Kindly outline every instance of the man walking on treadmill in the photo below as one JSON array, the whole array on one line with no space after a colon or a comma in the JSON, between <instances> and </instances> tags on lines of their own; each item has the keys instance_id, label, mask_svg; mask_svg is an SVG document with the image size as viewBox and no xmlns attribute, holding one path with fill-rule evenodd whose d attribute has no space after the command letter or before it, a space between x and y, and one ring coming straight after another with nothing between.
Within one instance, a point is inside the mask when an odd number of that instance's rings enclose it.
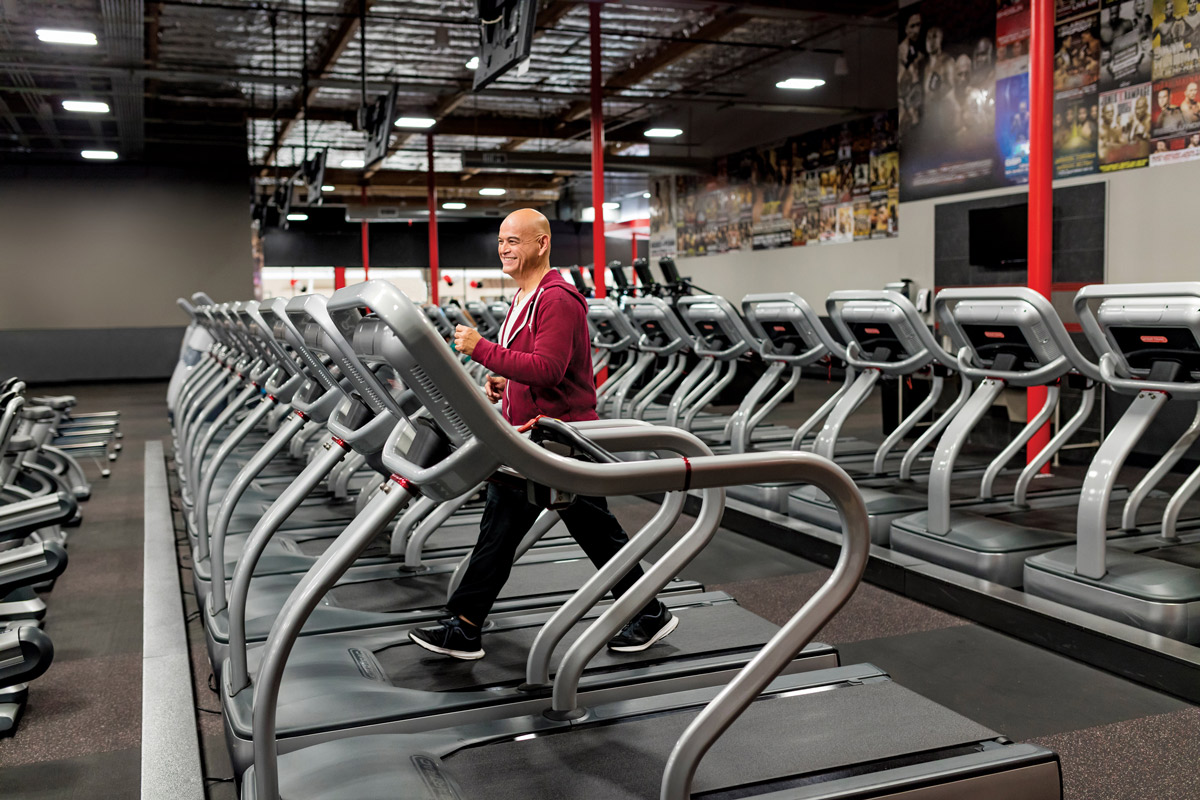
<instances>
[{"instance_id":1,"label":"man walking on treadmill","mask_svg":"<svg viewBox=\"0 0 1200 800\"><path fill-rule=\"evenodd\" d=\"M502 414L510 424L521 425L541 414L569 421L598 420L585 299L550 266L550 226L545 216L530 208L510 213L499 229L498 248L503 270L520 288L502 325L498 343L482 339L474 329L460 325L455 330L455 348L490 370L485 389L488 399L502 403ZM516 549L542 510L529 502L524 490L489 482L479 537L462 582L447 604L450 615L435 626L410 631L411 640L428 651L463 660L483 658L480 629L509 576ZM577 496L574 503L559 512L572 536L596 566L601 567L629 540L602 497ZM608 645L610 649L625 652L643 651L672 632L679 621L655 598ZM612 588L615 597L628 590L644 573L637 565Z\"/></svg>"}]
</instances>

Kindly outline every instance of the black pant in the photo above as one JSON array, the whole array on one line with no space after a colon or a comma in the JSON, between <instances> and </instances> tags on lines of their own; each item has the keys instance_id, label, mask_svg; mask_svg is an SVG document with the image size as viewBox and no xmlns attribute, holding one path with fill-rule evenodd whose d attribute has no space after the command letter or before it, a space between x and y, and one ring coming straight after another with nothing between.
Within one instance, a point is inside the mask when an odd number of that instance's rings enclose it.
<instances>
[{"instance_id":1,"label":"black pant","mask_svg":"<svg viewBox=\"0 0 1200 800\"><path fill-rule=\"evenodd\" d=\"M487 486L487 497L481 521L479 537L463 580L447 604L449 610L476 625L482 625L510 574L517 547L542 510L528 502L525 490L491 483ZM578 496L574 503L559 512L570 533L597 568L602 566L629 540L619 522L611 513L604 498ZM613 597L619 597L644 575L640 565L636 565L612 588ZM659 606L655 598L640 613L655 613Z\"/></svg>"}]
</instances>

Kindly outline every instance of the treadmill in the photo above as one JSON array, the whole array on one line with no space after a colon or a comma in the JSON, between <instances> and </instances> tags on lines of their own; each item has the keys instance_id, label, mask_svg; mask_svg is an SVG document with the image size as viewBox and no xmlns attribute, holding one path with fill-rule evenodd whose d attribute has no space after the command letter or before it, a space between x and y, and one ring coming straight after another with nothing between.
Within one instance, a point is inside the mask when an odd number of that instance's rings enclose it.
<instances>
[{"instance_id":1,"label":"treadmill","mask_svg":"<svg viewBox=\"0 0 1200 800\"><path fill-rule=\"evenodd\" d=\"M1177 530L1178 515L1200 480L1200 470L1194 471L1169 500L1160 534L1110 541L1106 513L1117 475L1131 451L1169 400L1200 401L1200 283L1177 283L1094 285L1081 289L1073 304L1089 342L1100 358L1099 370L1103 381L1114 391L1134 399L1100 446L1088 470L1078 511L1076 543L1027 558L1024 565L1025 592L1193 645L1200 643L1200 542L1196 534L1182 535Z\"/></svg>"},{"instance_id":2,"label":"treadmill","mask_svg":"<svg viewBox=\"0 0 1200 800\"><path fill-rule=\"evenodd\" d=\"M929 481L928 510L891 521L890 548L1003 586L1020 587L1025 557L1064 546L1072 540L1068 533L972 512L987 509L976 507L952 507L950 485L955 476L956 461L971 432L1007 387L1050 386L1045 403L992 463L985 477L985 488L1004 465L1024 448L1035 432L1048 422L1059 397L1057 383L1073 369L1096 380L1099 372L1077 351L1058 315L1045 297L1025 287L945 289L935 299L935 310L947 334L958 348L959 371L977 384L969 402L954 417L939 441ZM1069 425L1049 443L1035 462L1039 467L1075 432ZM1058 489L1058 501L1073 504L1080 502L1076 485ZM1028 465L1023 472L1031 478L1035 470ZM1013 510L1013 506L1000 505L991 510ZM1089 491L1085 482L1083 503Z\"/></svg>"},{"instance_id":3,"label":"treadmill","mask_svg":"<svg viewBox=\"0 0 1200 800\"><path fill-rule=\"evenodd\" d=\"M304 578L298 573L254 576L257 561L282 521L351 448L364 452L376 463L387 431L405 416L403 407L362 360L329 315L324 297L309 295L294 299L302 306L293 312L291 302L287 310L294 323L303 324L304 348L315 361L322 355L330 356L353 386L328 420L331 436L306 468L265 513L247 540L233 577L225 610L213 603L205 619L206 642L213 668L219 672L226 656L244 660L247 642L263 641L291 592ZM415 625L437 619L468 559L431 561L418 570L407 569L397 560L361 564L351 567L306 624L305 635L388 625ZM497 602L496 611L526 610L560 603L595 571L593 565L576 544L532 548L558 522L557 517L544 513L518 550L511 576ZM673 581L665 591L693 593L701 588L691 581ZM472 491L483 479L462 490Z\"/></svg>"},{"instance_id":4,"label":"treadmill","mask_svg":"<svg viewBox=\"0 0 1200 800\"><path fill-rule=\"evenodd\" d=\"M294 644L280 690L283 699L276 725L282 751L362 732L411 732L541 711L549 705L550 691L529 689L527 675L549 670L548 659L556 647L567 647L599 613L592 607L629 567L667 534L683 509L684 493L674 492L648 527L633 539L620 560L607 566L553 618L549 612L507 615L489 623L487 661L482 664L441 663L432 671L428 654L408 641L409 626L400 625L302 638ZM586 698L609 701L659 692L670 686L678 689L717 685L729 679L776 631L776 627L741 608L722 592L667 596L663 601L686 623L679 638L639 654L604 653L581 678L580 690ZM660 457L711 455L705 445L681 431L618 421L583 423L593 441L618 449L657 447ZM251 763L253 698L249 680L257 660L251 651L246 675L231 664L225 669L222 696L229 748L238 774ZM672 552L675 572L692 559L715 535L723 509L723 494L717 489L705 489L696 522ZM371 317L356 320L367 331L354 336L356 350L366 355L386 352L395 338ZM826 645L809 645L789 672L837 666L836 653ZM350 306L343 316L359 315ZM535 650L527 668L525 654Z\"/></svg>"},{"instance_id":5,"label":"treadmill","mask_svg":"<svg viewBox=\"0 0 1200 800\"><path fill-rule=\"evenodd\" d=\"M597 464L566 458L534 444L497 418L404 295L386 283L374 281L338 291L330 305L338 316L368 305L397 337L383 355L421 397L432 425L398 422L383 455L394 475L292 597L265 645L253 705L254 765L242 778L242 800L341 798L562 798L566 783L573 797L682 799L693 795L737 797L902 797L911 800L956 797L1060 798L1061 780L1057 756L1044 748L1014 743L895 684L873 666L861 665L782 676L781 669L851 596L868 562L869 538L863 506L847 474L821 457L795 452L657 459L615 464L584 428L562 425L579 451L592 454ZM584 707L579 701L579 680L585 665L678 567L666 557L582 633L555 669L550 710L416 734L365 735L329 741L280 756L275 740L282 672L305 620L372 535L373 520L390 517L415 495L449 497L478 481L505 461L529 481L561 491L606 495L713 488L741 480L811 481L837 500L847 522L842 552L831 576L806 605L723 690L700 688ZM741 716L737 736L715 741ZM529 682L541 689L549 682L545 672Z\"/></svg>"}]
</instances>

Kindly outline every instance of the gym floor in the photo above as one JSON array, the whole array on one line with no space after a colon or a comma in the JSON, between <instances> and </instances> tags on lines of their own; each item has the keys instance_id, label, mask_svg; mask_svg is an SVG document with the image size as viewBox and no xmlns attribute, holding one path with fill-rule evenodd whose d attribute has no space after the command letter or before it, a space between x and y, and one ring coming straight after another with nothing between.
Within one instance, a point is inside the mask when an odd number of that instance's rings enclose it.
<instances>
[{"instance_id":1,"label":"gym floor","mask_svg":"<svg viewBox=\"0 0 1200 800\"><path fill-rule=\"evenodd\" d=\"M1056 750L1062 758L1065 795L1069 800L1200 798L1195 764L1200 763L1200 711L1193 705L866 584L817 638L837 646L845 663L870 662L889 672L900 683L1015 740L1032 741ZM48 595L46 629L55 643L55 665L31 687L29 707L15 736L0 740L0 796L20 800L36 798L134 798L140 795L143 493L142 456L145 439L168 439L163 383L37 387L41 390L78 395L81 410L121 409L125 448L108 481L97 480L93 498L84 505L84 525L72 531L69 568ZM734 595L747 608L776 623L784 622L828 575L824 568L724 529L682 576ZM198 725L209 798L235 798L219 717L207 712L218 708L197 620L189 619ZM631 531L647 521L654 511L653 503L634 498L613 501L614 510ZM195 611L185 548L180 549L187 614ZM802 396L792 414L818 396L816 387L812 398ZM864 408L859 419L878 419L871 408Z\"/></svg>"}]
</instances>

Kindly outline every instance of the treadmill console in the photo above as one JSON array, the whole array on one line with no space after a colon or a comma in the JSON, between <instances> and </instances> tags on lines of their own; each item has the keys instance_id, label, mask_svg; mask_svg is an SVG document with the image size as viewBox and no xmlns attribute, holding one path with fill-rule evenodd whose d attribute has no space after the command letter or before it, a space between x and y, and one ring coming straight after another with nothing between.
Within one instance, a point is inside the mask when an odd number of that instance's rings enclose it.
<instances>
[{"instance_id":1,"label":"treadmill console","mask_svg":"<svg viewBox=\"0 0 1200 800\"><path fill-rule=\"evenodd\" d=\"M1165 298L1108 299L1103 302L1097 312L1097 319L1117 351L1125 361L1131 374L1138 377L1149 376L1154 363L1176 363L1194 379L1200 379L1200 309L1192 302L1181 302L1176 298Z\"/></svg>"},{"instance_id":2,"label":"treadmill console","mask_svg":"<svg viewBox=\"0 0 1200 800\"><path fill-rule=\"evenodd\" d=\"M839 312L844 323L861 350L859 360L884 363L901 361L924 352L925 348L901 308L890 302L854 301L847 302L840 307ZM880 360L878 356L886 353L885 357Z\"/></svg>"},{"instance_id":3,"label":"treadmill console","mask_svg":"<svg viewBox=\"0 0 1200 800\"><path fill-rule=\"evenodd\" d=\"M1044 320L1028 303L1018 300L967 300L954 305L950 312L968 340L958 345L968 345L974 352L973 362L983 368L994 366L998 358L1010 356L1013 364L1005 370L1030 371L1054 361L1063 355L1052 339Z\"/></svg>"}]
</instances>

